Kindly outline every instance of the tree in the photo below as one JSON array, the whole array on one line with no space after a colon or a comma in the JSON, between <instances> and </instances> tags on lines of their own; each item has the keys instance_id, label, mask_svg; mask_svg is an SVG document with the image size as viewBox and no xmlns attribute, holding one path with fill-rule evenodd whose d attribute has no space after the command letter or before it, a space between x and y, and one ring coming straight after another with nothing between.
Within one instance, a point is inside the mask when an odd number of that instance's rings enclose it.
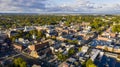
<instances>
[{"instance_id":1,"label":"tree","mask_svg":"<svg viewBox=\"0 0 120 67\"><path fill-rule=\"evenodd\" d=\"M27 67L27 63L21 58L16 58L13 63L14 63L14 66L17 67Z\"/></svg>"},{"instance_id":2,"label":"tree","mask_svg":"<svg viewBox=\"0 0 120 67\"><path fill-rule=\"evenodd\" d=\"M10 38L13 43L15 40L17 38L13 36Z\"/></svg>"},{"instance_id":3,"label":"tree","mask_svg":"<svg viewBox=\"0 0 120 67\"><path fill-rule=\"evenodd\" d=\"M88 66L90 67L96 67L96 65L92 64L90 65Z\"/></svg>"},{"instance_id":4,"label":"tree","mask_svg":"<svg viewBox=\"0 0 120 67\"><path fill-rule=\"evenodd\" d=\"M65 25L68 26L71 24L69 22L65 22Z\"/></svg>"},{"instance_id":5,"label":"tree","mask_svg":"<svg viewBox=\"0 0 120 67\"><path fill-rule=\"evenodd\" d=\"M26 40L27 39L31 38L31 34L29 33L28 32L25 36Z\"/></svg>"},{"instance_id":6,"label":"tree","mask_svg":"<svg viewBox=\"0 0 120 67\"><path fill-rule=\"evenodd\" d=\"M74 48L71 48L68 52L69 57L70 56L75 53L75 52Z\"/></svg>"},{"instance_id":7,"label":"tree","mask_svg":"<svg viewBox=\"0 0 120 67\"><path fill-rule=\"evenodd\" d=\"M116 33L120 32L120 25L114 25L112 28L112 32L115 32L113 33L118 32Z\"/></svg>"},{"instance_id":8,"label":"tree","mask_svg":"<svg viewBox=\"0 0 120 67\"><path fill-rule=\"evenodd\" d=\"M82 65L82 67L86 67L86 62L83 62Z\"/></svg>"},{"instance_id":9,"label":"tree","mask_svg":"<svg viewBox=\"0 0 120 67\"><path fill-rule=\"evenodd\" d=\"M81 47L80 48L79 46L78 51L81 51Z\"/></svg>"},{"instance_id":10,"label":"tree","mask_svg":"<svg viewBox=\"0 0 120 67\"><path fill-rule=\"evenodd\" d=\"M20 67L27 67L27 66L26 62L22 62L20 65Z\"/></svg>"},{"instance_id":11,"label":"tree","mask_svg":"<svg viewBox=\"0 0 120 67\"><path fill-rule=\"evenodd\" d=\"M78 40L67 40L68 43L73 44L78 44Z\"/></svg>"},{"instance_id":12,"label":"tree","mask_svg":"<svg viewBox=\"0 0 120 67\"><path fill-rule=\"evenodd\" d=\"M59 60L63 61L67 59L69 57L66 55L61 54L63 53L58 53L57 56Z\"/></svg>"},{"instance_id":13,"label":"tree","mask_svg":"<svg viewBox=\"0 0 120 67\"><path fill-rule=\"evenodd\" d=\"M45 35L42 31L38 31L37 34L37 39L44 37L45 37Z\"/></svg>"},{"instance_id":14,"label":"tree","mask_svg":"<svg viewBox=\"0 0 120 67\"><path fill-rule=\"evenodd\" d=\"M86 66L87 67L96 67L96 66L90 58L88 61L87 59Z\"/></svg>"},{"instance_id":15,"label":"tree","mask_svg":"<svg viewBox=\"0 0 120 67\"><path fill-rule=\"evenodd\" d=\"M36 30L32 30L28 32L32 35L34 34L37 35L38 31Z\"/></svg>"}]
</instances>

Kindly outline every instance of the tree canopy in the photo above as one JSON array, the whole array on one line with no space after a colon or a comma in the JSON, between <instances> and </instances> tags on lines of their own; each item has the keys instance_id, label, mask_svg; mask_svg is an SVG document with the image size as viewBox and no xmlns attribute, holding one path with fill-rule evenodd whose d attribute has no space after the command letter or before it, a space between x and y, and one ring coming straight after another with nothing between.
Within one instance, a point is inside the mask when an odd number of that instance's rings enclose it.
<instances>
[{"instance_id":1,"label":"tree canopy","mask_svg":"<svg viewBox=\"0 0 120 67\"><path fill-rule=\"evenodd\" d=\"M17 58L13 61L13 65L16 67L27 67L27 63L21 58Z\"/></svg>"},{"instance_id":2,"label":"tree canopy","mask_svg":"<svg viewBox=\"0 0 120 67\"><path fill-rule=\"evenodd\" d=\"M120 32L120 25L114 25L112 28L112 32Z\"/></svg>"},{"instance_id":3,"label":"tree canopy","mask_svg":"<svg viewBox=\"0 0 120 67\"><path fill-rule=\"evenodd\" d=\"M96 67L96 66L90 58L88 61L87 59L86 66L87 67Z\"/></svg>"}]
</instances>

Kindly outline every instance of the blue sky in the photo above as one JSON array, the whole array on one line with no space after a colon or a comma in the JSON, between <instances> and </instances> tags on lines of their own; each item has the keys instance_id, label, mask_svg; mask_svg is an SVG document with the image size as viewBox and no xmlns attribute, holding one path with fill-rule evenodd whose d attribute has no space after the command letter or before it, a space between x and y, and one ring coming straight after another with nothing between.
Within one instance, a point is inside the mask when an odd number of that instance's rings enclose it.
<instances>
[{"instance_id":1,"label":"blue sky","mask_svg":"<svg viewBox=\"0 0 120 67\"><path fill-rule=\"evenodd\" d=\"M61 12L66 13L64 12L68 13L66 12L81 13L120 13L120 0L0 0L0 13L45 13L50 12L48 13L55 12Z\"/></svg>"}]
</instances>

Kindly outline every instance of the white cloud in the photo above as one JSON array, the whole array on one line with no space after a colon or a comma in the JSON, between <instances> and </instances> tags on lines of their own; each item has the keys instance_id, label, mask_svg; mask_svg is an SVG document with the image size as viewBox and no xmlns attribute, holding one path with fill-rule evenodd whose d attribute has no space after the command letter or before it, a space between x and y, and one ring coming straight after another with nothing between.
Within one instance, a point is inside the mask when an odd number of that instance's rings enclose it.
<instances>
[{"instance_id":1,"label":"white cloud","mask_svg":"<svg viewBox=\"0 0 120 67\"><path fill-rule=\"evenodd\" d=\"M118 3L110 3L109 5L109 2L107 3L102 4L94 3L89 0L73 0L73 2L69 1L62 2L61 4L57 4L53 1L55 0L0 0L0 12L81 12L79 13L83 12L88 13L94 12L98 13L103 12L119 12L120 8L120 4Z\"/></svg>"}]
</instances>

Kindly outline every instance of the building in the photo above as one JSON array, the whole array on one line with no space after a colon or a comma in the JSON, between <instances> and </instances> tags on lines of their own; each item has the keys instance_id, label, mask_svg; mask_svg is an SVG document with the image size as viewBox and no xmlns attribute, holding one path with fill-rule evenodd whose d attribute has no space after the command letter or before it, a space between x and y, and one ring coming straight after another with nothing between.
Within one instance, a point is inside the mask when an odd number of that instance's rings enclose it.
<instances>
[{"instance_id":1,"label":"building","mask_svg":"<svg viewBox=\"0 0 120 67\"><path fill-rule=\"evenodd\" d=\"M13 46L14 48L20 51L21 51L25 48L24 47L23 45L18 43L14 43Z\"/></svg>"},{"instance_id":2,"label":"building","mask_svg":"<svg viewBox=\"0 0 120 67\"><path fill-rule=\"evenodd\" d=\"M15 36L19 33L15 30L12 30L7 32L9 38L10 37Z\"/></svg>"},{"instance_id":3,"label":"building","mask_svg":"<svg viewBox=\"0 0 120 67\"><path fill-rule=\"evenodd\" d=\"M31 27L29 26L25 26L23 31L26 32L33 30L35 30L35 29L32 25Z\"/></svg>"},{"instance_id":4,"label":"building","mask_svg":"<svg viewBox=\"0 0 120 67\"><path fill-rule=\"evenodd\" d=\"M87 52L89 47L88 46L84 46L81 48L81 52L86 53Z\"/></svg>"},{"instance_id":5,"label":"building","mask_svg":"<svg viewBox=\"0 0 120 67\"><path fill-rule=\"evenodd\" d=\"M111 40L109 38L102 36L98 36L97 40L107 41Z\"/></svg>"},{"instance_id":6,"label":"building","mask_svg":"<svg viewBox=\"0 0 120 67\"><path fill-rule=\"evenodd\" d=\"M32 67L41 67L41 65L37 65L36 64L32 65Z\"/></svg>"},{"instance_id":7,"label":"building","mask_svg":"<svg viewBox=\"0 0 120 67\"><path fill-rule=\"evenodd\" d=\"M38 50L45 47L45 46L49 46L49 41L44 41L42 42L41 42L34 44L28 46L28 48L32 51Z\"/></svg>"},{"instance_id":8,"label":"building","mask_svg":"<svg viewBox=\"0 0 120 67\"><path fill-rule=\"evenodd\" d=\"M62 67L69 67L69 64L65 63L63 63Z\"/></svg>"},{"instance_id":9,"label":"building","mask_svg":"<svg viewBox=\"0 0 120 67\"><path fill-rule=\"evenodd\" d=\"M93 49L91 53L91 60L94 61L100 52L100 50Z\"/></svg>"},{"instance_id":10,"label":"building","mask_svg":"<svg viewBox=\"0 0 120 67\"><path fill-rule=\"evenodd\" d=\"M35 58L43 59L44 58L48 55L46 54L51 54L51 52L50 48L44 48L46 49L37 50L39 51L34 50L33 52L33 49L30 53L31 56Z\"/></svg>"}]
</instances>

